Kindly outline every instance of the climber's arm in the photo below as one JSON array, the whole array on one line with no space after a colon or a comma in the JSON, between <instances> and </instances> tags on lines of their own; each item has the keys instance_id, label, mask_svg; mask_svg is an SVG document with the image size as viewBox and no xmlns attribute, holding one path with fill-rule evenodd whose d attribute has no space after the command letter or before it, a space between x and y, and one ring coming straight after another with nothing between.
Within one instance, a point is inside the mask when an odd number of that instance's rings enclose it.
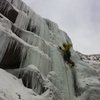
<instances>
[{"instance_id":1,"label":"climber's arm","mask_svg":"<svg viewBox=\"0 0 100 100\"><path fill-rule=\"evenodd\" d=\"M62 52L66 51L62 48L63 47L58 46L58 50L60 50Z\"/></svg>"}]
</instances>

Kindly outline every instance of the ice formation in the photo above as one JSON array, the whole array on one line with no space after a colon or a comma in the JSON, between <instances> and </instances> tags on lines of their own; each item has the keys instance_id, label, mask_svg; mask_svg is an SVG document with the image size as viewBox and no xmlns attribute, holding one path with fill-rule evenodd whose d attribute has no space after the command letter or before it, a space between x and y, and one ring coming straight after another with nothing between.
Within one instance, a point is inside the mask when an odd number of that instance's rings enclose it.
<instances>
[{"instance_id":1,"label":"ice formation","mask_svg":"<svg viewBox=\"0 0 100 100\"><path fill-rule=\"evenodd\" d=\"M75 67L71 69L70 65L64 63L63 58L57 47L62 45L62 43L67 41L71 43L70 39L64 31L60 30L57 24L47 19L45 19L40 16L30 9L25 3L20 0L0 0L0 100L100 100L100 95L99 91L100 87L100 80L99 76L100 71L99 66L100 68L100 59L99 55L94 57L87 57L87 56L75 51L72 47L71 50L71 58L75 63ZM93 60L96 59L95 61ZM91 97L96 97L94 98Z\"/></svg>"}]
</instances>

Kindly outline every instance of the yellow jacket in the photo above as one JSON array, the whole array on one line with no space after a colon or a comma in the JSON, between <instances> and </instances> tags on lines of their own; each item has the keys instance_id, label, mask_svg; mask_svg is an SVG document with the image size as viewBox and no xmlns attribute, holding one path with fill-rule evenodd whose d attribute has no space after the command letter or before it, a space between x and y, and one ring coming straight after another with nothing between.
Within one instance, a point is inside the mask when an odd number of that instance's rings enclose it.
<instances>
[{"instance_id":1,"label":"yellow jacket","mask_svg":"<svg viewBox=\"0 0 100 100\"><path fill-rule=\"evenodd\" d=\"M62 50L66 52L67 51L69 51L72 46L72 44L68 43L63 43L63 48L61 48Z\"/></svg>"}]
</instances>

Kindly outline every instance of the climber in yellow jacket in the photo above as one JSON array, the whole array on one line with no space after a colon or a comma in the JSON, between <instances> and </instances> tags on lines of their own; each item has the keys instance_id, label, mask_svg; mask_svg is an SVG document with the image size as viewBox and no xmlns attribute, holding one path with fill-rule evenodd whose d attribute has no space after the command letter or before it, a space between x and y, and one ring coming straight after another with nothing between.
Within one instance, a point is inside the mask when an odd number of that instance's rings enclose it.
<instances>
[{"instance_id":1,"label":"climber in yellow jacket","mask_svg":"<svg viewBox=\"0 0 100 100\"><path fill-rule=\"evenodd\" d=\"M70 49L72 46L72 44L68 42L67 43L63 43L63 47L58 46L60 47L59 48L61 51L63 55L64 61L72 65L73 67L75 65L73 61L70 59L71 55Z\"/></svg>"}]
</instances>

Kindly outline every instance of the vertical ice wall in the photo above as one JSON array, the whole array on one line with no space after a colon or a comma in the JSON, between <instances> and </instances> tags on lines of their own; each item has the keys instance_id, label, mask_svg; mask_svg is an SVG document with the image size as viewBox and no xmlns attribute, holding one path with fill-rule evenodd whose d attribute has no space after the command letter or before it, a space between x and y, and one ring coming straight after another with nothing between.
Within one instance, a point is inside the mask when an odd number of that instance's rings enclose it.
<instances>
[{"instance_id":1,"label":"vertical ice wall","mask_svg":"<svg viewBox=\"0 0 100 100\"><path fill-rule=\"evenodd\" d=\"M51 50L52 65L52 70L58 75L56 76L60 79L54 81L54 85L56 82L56 87L60 90L62 91L60 91L62 95L64 100L73 100L74 90L75 89L71 86L73 85L72 76L69 68L67 64L66 66L62 58L62 56L58 51L56 48L52 47Z\"/></svg>"},{"instance_id":2,"label":"vertical ice wall","mask_svg":"<svg viewBox=\"0 0 100 100\"><path fill-rule=\"evenodd\" d=\"M0 3L0 12L2 16L2 18L0 18L1 23L0 28L0 42L2 42L2 44L0 46L0 53L1 51L0 58L0 67L6 69L15 69L21 67L21 68L26 67L31 64L32 64L38 68L42 74L43 74L46 78L49 73L53 72L55 73L54 77L58 77L56 78L58 79L53 81L51 77L51 80L52 82L55 86L60 91L61 97L62 100L73 100L74 93L73 82L71 72L69 68L69 66L66 66L63 60L62 56L58 50L58 48L57 50L58 45L62 45L62 43L67 41L71 42L70 38L68 37L66 33L59 29L59 27L53 22L49 20L45 19L38 15L34 12L24 3L20 0L1 0ZM7 23L5 27L4 22L7 21ZM13 17L10 15L14 14L14 16ZM4 4L4 6L1 5ZM11 27L8 26L10 25ZM4 13L3 11L4 9Z\"/></svg>"}]
</instances>

